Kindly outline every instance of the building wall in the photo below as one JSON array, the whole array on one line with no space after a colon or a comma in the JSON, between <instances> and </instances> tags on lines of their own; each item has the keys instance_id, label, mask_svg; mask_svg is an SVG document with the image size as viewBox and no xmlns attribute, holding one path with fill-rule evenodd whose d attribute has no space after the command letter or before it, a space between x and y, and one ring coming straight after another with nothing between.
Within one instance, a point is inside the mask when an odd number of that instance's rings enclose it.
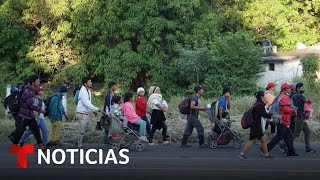
<instances>
[{"instance_id":1,"label":"building wall","mask_svg":"<svg viewBox=\"0 0 320 180\"><path fill-rule=\"evenodd\" d=\"M301 77L303 73L302 69L302 65L300 63L300 59L295 60L283 62L275 63L275 71L270 71L269 68L269 63L264 64L265 68L265 72L261 73L260 75L261 75L260 79L258 83L258 86L265 87L268 82L274 82L279 85L283 83L284 82L292 82L295 77Z\"/></svg>"}]
</instances>

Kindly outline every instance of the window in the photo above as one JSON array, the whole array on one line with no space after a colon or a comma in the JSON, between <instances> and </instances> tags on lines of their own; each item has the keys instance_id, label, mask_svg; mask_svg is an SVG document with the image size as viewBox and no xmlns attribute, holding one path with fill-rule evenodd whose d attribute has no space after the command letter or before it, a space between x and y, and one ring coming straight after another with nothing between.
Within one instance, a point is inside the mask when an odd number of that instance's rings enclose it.
<instances>
[{"instance_id":1,"label":"window","mask_svg":"<svg viewBox=\"0 0 320 180\"><path fill-rule=\"evenodd\" d=\"M275 64L273 63L269 63L269 71L275 71Z\"/></svg>"}]
</instances>

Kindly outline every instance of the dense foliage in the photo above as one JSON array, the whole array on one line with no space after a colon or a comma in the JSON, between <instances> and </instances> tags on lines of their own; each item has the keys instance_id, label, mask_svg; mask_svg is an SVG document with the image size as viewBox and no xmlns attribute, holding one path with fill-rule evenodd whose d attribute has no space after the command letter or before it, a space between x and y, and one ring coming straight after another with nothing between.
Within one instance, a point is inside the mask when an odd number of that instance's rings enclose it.
<instances>
[{"instance_id":1,"label":"dense foliage","mask_svg":"<svg viewBox=\"0 0 320 180\"><path fill-rule=\"evenodd\" d=\"M85 75L91 74L107 82L112 79L120 82L123 88L132 90L140 86L159 85L166 94L181 93L196 83L201 83L207 86L210 95L218 95L223 86L231 86L235 94L251 93L256 87L257 75L262 70L260 66L261 49L255 46L255 42L262 38L268 38L282 50L293 49L296 43L300 41L308 45L320 41L320 0L310 0L306 1L296 0L250 0L246 1L236 0L181 0L177 1L165 0L49 0L0 0L0 85L11 82L17 83L33 72L40 74L43 79L53 84L58 83L78 84L81 78Z\"/></svg>"}]
</instances>

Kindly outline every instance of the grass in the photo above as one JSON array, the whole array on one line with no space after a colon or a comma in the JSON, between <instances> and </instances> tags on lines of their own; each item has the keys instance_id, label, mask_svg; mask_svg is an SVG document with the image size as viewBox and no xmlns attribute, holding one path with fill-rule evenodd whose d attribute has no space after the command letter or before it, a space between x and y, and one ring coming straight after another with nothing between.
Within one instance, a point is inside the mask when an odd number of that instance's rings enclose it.
<instances>
[{"instance_id":1,"label":"grass","mask_svg":"<svg viewBox=\"0 0 320 180\"><path fill-rule=\"evenodd\" d=\"M177 108L183 97L175 96L168 100L169 108L172 112L171 116L167 118L166 122L168 126L168 132L170 136L172 141L178 142L181 141L184 129L187 122L186 117L179 112ZM240 133L243 140L247 140L249 132L249 130L243 130L240 125L240 121L242 113L251 106L255 98L246 96L241 98L233 98L231 102L231 108L230 113L232 118L238 122L233 123L233 127ZM70 121L64 122L64 126L61 138L62 142L66 142L70 143L74 142L74 136L78 133L79 127L78 122L74 121L75 109L75 105L71 96L68 99L68 110L67 110ZM5 118L4 111L0 111L0 130L0 143L9 143L8 139L7 137L14 128L14 120L12 119ZM84 142L97 143L102 143L103 131L93 131L84 137ZM312 134L311 136L313 141L317 141L320 136L320 122L316 120L308 121ZM210 122L206 113L202 112L200 114L200 119L205 129L205 134L208 135L212 126ZM93 97L93 103L101 109L103 108L103 100L101 96ZM91 125L93 130L96 124L99 120L100 116L95 117L91 114ZM200 98L200 104L203 105L210 104L216 100L212 99L206 99ZM197 136L195 129L190 139L192 141L197 141ZM154 139L160 139L161 134L157 131ZM34 138L28 138L28 142L35 142ZM47 119L48 130L51 126L50 123ZM298 140L301 141L304 139L302 134Z\"/></svg>"}]
</instances>

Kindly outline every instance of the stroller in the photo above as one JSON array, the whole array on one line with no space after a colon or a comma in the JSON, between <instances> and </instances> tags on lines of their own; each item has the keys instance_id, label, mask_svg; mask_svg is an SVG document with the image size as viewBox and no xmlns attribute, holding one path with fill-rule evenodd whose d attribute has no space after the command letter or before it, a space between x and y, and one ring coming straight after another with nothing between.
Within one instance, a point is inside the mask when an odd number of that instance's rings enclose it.
<instances>
[{"instance_id":1,"label":"stroller","mask_svg":"<svg viewBox=\"0 0 320 180\"><path fill-rule=\"evenodd\" d=\"M208 141L209 143L210 148L214 149L218 147L218 145L226 145L233 141L233 147L236 149L240 149L242 145L242 141L237 131L229 127L230 124L237 121L232 120L228 120L228 122L222 122L217 118L218 106L218 102L213 102L215 103L212 103L211 107L207 108L206 112L208 113L209 119L213 126L212 126Z\"/></svg>"},{"instance_id":2,"label":"stroller","mask_svg":"<svg viewBox=\"0 0 320 180\"><path fill-rule=\"evenodd\" d=\"M111 135L110 142L112 146L111 146L114 151L119 151L119 150L124 148L128 148L133 145L134 145L136 150L140 152L144 150L145 148L145 144L140 140L139 135L139 125L132 124L127 121L127 119L121 119L117 117L112 114L110 114L106 116L108 126L109 132Z\"/></svg>"}]
</instances>

